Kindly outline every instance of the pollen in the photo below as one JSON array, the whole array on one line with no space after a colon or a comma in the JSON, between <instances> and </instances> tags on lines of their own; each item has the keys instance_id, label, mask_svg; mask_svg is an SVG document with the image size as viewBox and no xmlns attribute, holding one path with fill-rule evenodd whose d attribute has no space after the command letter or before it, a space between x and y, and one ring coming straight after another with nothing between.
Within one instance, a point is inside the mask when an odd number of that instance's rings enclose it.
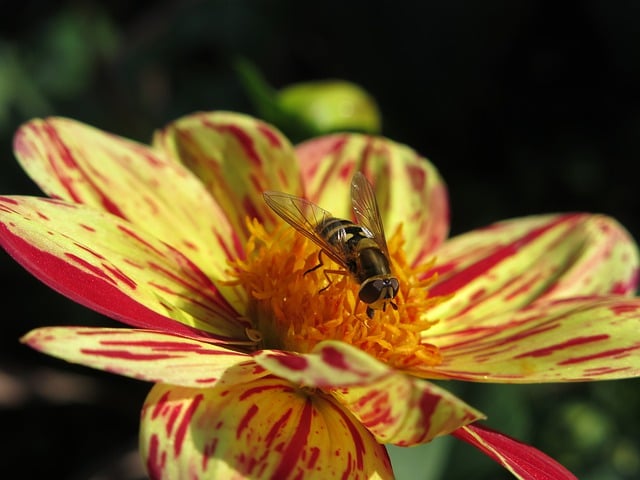
<instances>
[{"instance_id":1,"label":"pollen","mask_svg":"<svg viewBox=\"0 0 640 480\"><path fill-rule=\"evenodd\" d=\"M447 298L429 295L429 287L435 279L435 275L428 275L434 264L430 262L417 268L410 266L403 252L403 238L401 226L389 239L388 246L393 273L399 281L400 287L395 300L398 309L376 310L372 319L367 314L367 305L358 299L359 284L341 267L323 255L323 265L317 269L319 249L315 244L288 226L283 225L268 233L259 221L247 221L251 235L246 246L247 255L244 260L236 260L230 267L232 283L243 287L249 299L246 316L254 325L247 335L257 343L257 348L273 348L304 353L309 351L319 342L330 339L347 342L395 368L410 370L415 367L433 366L442 362L439 348L423 341L423 333L438 321L429 317L429 309Z\"/></svg>"}]
</instances>

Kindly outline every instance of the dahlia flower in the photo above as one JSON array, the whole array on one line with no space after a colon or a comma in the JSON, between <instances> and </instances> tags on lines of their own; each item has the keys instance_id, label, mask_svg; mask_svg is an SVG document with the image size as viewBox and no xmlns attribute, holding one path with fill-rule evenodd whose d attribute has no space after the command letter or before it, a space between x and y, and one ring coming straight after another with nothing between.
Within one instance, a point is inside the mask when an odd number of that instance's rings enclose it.
<instances>
[{"instance_id":1,"label":"dahlia flower","mask_svg":"<svg viewBox=\"0 0 640 480\"><path fill-rule=\"evenodd\" d=\"M435 166L410 148L385 138L358 134L338 134L312 139L294 148L277 129L252 117L226 112L204 112L186 116L156 132L150 147L65 118L32 119L16 132L14 146L18 161L49 198L9 195L0 197L0 245L30 272L63 295L123 323L128 328L42 327L27 333L21 341L35 349L65 360L154 383L141 413L140 451L151 478L393 478L393 472L384 444L412 446L449 434L476 446L519 478L574 478L570 472L537 450L477 423L485 415L431 380L455 379L476 382L525 383L590 381L638 376L640 369L640 301L634 297L638 268L637 246L622 226L607 216L582 213L538 215L504 221L448 239L449 220L446 188ZM373 183L387 236L392 269L400 284L395 309L377 310L371 319L357 294L359 285L346 275L333 275L330 284L320 268L305 275L317 262L318 247L279 219L263 200L263 191L276 190L306 198L340 218L351 218L350 179L359 170ZM325 259L327 271L339 267Z\"/></svg>"}]
</instances>

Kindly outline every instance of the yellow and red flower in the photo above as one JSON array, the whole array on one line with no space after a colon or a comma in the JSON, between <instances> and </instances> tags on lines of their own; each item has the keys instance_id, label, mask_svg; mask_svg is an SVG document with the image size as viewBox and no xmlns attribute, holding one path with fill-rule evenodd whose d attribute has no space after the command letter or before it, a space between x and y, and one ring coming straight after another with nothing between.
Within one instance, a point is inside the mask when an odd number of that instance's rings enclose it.
<instances>
[{"instance_id":1,"label":"yellow and red flower","mask_svg":"<svg viewBox=\"0 0 640 480\"><path fill-rule=\"evenodd\" d=\"M588 381L638 376L640 372L640 300L632 297L637 283L638 251L628 233L611 217L578 213L535 216L505 221L449 239L446 188L434 166L409 148L384 138L353 134L339 134L311 140L295 148L273 127L250 117L224 111L189 115L157 132L151 147L64 118L29 121L16 132L14 148L21 165L50 198L0 196L0 244L23 266L60 293L135 328L43 327L28 333L22 340L31 347L66 360L155 383L142 410L140 447L151 478L391 478L393 473L383 444L416 445L450 433L482 450L520 478L573 478L571 474L539 451L474 423L484 415L426 378L513 383ZM263 202L262 191L278 190L305 197L342 218L350 217L349 182L355 171L362 171L374 183L387 233L393 268L401 283L397 307L368 318L351 278L338 276L328 285L322 270L303 275L317 260L317 248L278 220Z\"/></svg>"}]
</instances>

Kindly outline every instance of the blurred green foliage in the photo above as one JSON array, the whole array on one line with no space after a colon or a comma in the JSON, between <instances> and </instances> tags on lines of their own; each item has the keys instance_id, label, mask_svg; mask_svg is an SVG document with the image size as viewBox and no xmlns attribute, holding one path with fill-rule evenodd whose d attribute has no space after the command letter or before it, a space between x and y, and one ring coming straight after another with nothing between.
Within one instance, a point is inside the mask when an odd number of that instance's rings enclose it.
<instances>
[{"instance_id":1,"label":"blurred green foliage","mask_svg":"<svg viewBox=\"0 0 640 480\"><path fill-rule=\"evenodd\" d=\"M256 104L236 67L238 58L246 58L263 77L265 92L275 98L292 85L336 78L354 83L371 95L379 109L383 134L412 146L436 163L450 187L453 234L500 219L547 211L588 210L614 215L640 240L637 162L640 145L640 98L635 94L640 77L640 6L635 2L466 1L413 3L400 6L384 2L299 2L279 0L245 1L41 2L28 0L13 4L0 21L0 142L3 160L0 187L4 193L38 193L11 155L11 135L20 123L34 116L63 115L142 141L149 140L154 129L179 116L196 110L227 109L257 114ZM25 381L26 397L12 404L3 398L0 415L5 434L2 442L6 472L21 468L23 478L38 478L56 469L59 478L89 478L121 451L122 445L135 444L138 411L148 387L138 382L63 364L20 347L16 339L34 326L54 324L109 324L109 320L75 305L46 288L1 254L4 295L13 307L24 298L22 311L5 316L0 369ZM640 382L631 380L600 383L519 386L449 383L445 385L489 415L488 425L539 447L586 480L623 480L640 478ZM466 445L449 438L421 447L391 450L401 478L484 479L510 478L496 464ZM69 371L100 380L99 395L58 404L41 391L42 381L36 374L43 366L57 372ZM319 133L293 132L293 137Z\"/></svg>"},{"instance_id":2,"label":"blurred green foliage","mask_svg":"<svg viewBox=\"0 0 640 480\"><path fill-rule=\"evenodd\" d=\"M113 56L118 46L118 35L117 28L103 12L81 11L73 9L63 9L47 20L41 30L28 37L24 43L4 41L0 45L0 129L5 131L12 126L12 113L19 117L25 118L52 113L55 109L54 103L74 100L85 92L93 80L96 68L103 62L108 62Z\"/></svg>"}]
</instances>

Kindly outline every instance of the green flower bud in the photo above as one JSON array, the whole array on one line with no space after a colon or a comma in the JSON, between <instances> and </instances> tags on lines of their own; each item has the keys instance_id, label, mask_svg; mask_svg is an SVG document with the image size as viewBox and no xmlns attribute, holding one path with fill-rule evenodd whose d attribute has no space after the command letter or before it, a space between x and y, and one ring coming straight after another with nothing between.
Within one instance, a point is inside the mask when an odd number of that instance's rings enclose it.
<instances>
[{"instance_id":1,"label":"green flower bud","mask_svg":"<svg viewBox=\"0 0 640 480\"><path fill-rule=\"evenodd\" d=\"M364 89L357 85L346 81L338 80L327 80L301 83L295 84L284 88L278 92L276 102L282 111L291 117L295 117L302 122L315 134L322 134L338 131L356 131L377 134L381 129L381 117L375 100Z\"/></svg>"},{"instance_id":2,"label":"green flower bud","mask_svg":"<svg viewBox=\"0 0 640 480\"><path fill-rule=\"evenodd\" d=\"M292 141L297 142L316 136L339 131L351 131L374 134L381 133L381 116L375 100L361 87L353 83L341 80L331 80L304 82L291 85L278 91L269 84L254 64L243 58L235 60L235 68L239 79L258 114L262 119L280 128Z\"/></svg>"}]
</instances>

